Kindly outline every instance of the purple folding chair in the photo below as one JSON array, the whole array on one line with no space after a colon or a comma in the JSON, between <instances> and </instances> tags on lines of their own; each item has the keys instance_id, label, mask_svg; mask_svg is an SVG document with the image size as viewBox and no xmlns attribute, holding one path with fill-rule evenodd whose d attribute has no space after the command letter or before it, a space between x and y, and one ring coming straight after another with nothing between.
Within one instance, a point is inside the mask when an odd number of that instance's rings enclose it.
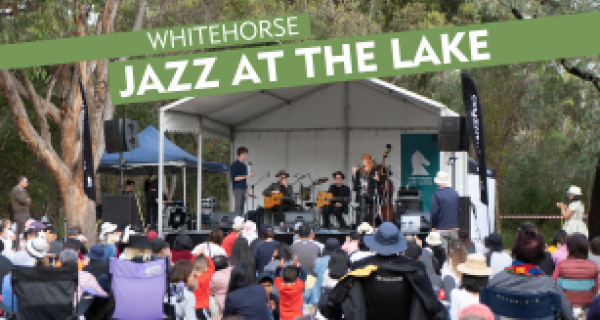
<instances>
[{"instance_id":1,"label":"purple folding chair","mask_svg":"<svg viewBox=\"0 0 600 320\"><path fill-rule=\"evenodd\" d=\"M125 260L120 260L116 258L110 258L110 272L112 275L112 286L115 302L115 310L113 316L116 319L162 319L167 317L163 312L163 305L166 289L166 261L163 259L141 263L137 263Z\"/></svg>"}]
</instances>

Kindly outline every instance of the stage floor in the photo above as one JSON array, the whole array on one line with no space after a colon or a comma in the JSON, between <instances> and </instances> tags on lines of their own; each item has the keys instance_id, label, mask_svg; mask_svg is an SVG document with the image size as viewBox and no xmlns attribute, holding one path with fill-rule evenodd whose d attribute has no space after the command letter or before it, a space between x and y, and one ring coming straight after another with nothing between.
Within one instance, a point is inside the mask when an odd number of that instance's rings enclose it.
<instances>
[{"instance_id":1,"label":"stage floor","mask_svg":"<svg viewBox=\"0 0 600 320\"><path fill-rule=\"evenodd\" d=\"M195 245L206 242L211 231L207 230L208 231L181 231L183 232L165 231L164 234L165 240L172 245L175 238L178 234L185 234L189 235ZM319 242L324 244L328 238L335 238L339 240L340 244L342 244L346 241L346 237L351 233L349 231L341 232L342 231L324 230L315 231L315 240ZM284 232L280 233L275 233L275 240L281 242L291 245L293 241L294 236L294 232ZM225 234L229 233L230 229L228 230L223 230Z\"/></svg>"}]
</instances>

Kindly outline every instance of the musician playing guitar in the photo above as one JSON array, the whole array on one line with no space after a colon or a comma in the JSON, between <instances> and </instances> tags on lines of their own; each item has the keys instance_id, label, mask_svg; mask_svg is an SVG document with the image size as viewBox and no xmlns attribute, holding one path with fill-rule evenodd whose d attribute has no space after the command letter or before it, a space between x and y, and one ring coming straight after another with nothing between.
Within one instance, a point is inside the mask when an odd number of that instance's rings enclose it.
<instances>
[{"instance_id":1,"label":"musician playing guitar","mask_svg":"<svg viewBox=\"0 0 600 320\"><path fill-rule=\"evenodd\" d=\"M353 181L354 189L357 193L356 201L360 204L361 210L359 220L355 223L358 225L364 222L372 223L370 221L374 212L374 201L375 191L378 186L379 177L377 169L371 155L366 154L362 156L362 165L359 169L356 165L352 167L353 173Z\"/></svg>"},{"instance_id":2,"label":"musician playing guitar","mask_svg":"<svg viewBox=\"0 0 600 320\"><path fill-rule=\"evenodd\" d=\"M290 175L282 169L276 175L278 181L271 184L268 188L263 191L263 196L268 197L281 193L284 199L281 202L281 204L275 205L271 210L277 213L276 216L277 223L285 222L284 212L293 210L295 207L295 203L291 200L293 196L293 190L292 186L288 184L287 179Z\"/></svg>"},{"instance_id":3,"label":"musician playing guitar","mask_svg":"<svg viewBox=\"0 0 600 320\"><path fill-rule=\"evenodd\" d=\"M330 185L328 192L332 197L330 205L324 206L322 210L323 226L326 229L330 227L330 221L329 217L332 213L336 218L341 229L346 229L347 227L343 218L343 214L348 214L348 204L351 196L351 192L349 187L343 184L343 180L345 179L345 175L340 171L335 171L332 176L335 180L335 183Z\"/></svg>"}]
</instances>

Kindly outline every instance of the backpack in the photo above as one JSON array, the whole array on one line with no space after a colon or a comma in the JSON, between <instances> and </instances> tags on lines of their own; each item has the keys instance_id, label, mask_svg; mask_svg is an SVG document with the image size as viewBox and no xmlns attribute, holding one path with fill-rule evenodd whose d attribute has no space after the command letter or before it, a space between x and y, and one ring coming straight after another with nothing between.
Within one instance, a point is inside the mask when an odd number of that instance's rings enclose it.
<instances>
[{"instance_id":1,"label":"backpack","mask_svg":"<svg viewBox=\"0 0 600 320\"><path fill-rule=\"evenodd\" d=\"M324 317L329 318L340 319L343 313L341 306L348 296L349 293L352 288L360 287L356 279L361 278L370 277L373 272L379 270L383 270L404 276L408 281L421 305L427 319L449 319L448 310L434 297L427 297L415 283L421 277L425 276L422 271L412 266L402 265L386 264L377 265L369 265L361 269L351 271L342 278L334 288L327 292L323 293L318 305L321 313Z\"/></svg>"}]
</instances>

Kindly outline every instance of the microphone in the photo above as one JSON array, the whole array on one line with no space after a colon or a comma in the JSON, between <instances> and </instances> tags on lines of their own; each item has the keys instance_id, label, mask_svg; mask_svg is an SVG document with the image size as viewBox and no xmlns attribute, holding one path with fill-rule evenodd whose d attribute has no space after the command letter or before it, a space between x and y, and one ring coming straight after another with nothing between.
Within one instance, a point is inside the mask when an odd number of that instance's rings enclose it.
<instances>
[{"instance_id":1,"label":"microphone","mask_svg":"<svg viewBox=\"0 0 600 320\"><path fill-rule=\"evenodd\" d=\"M251 166L252 166L252 162L250 161L248 161L248 165Z\"/></svg>"}]
</instances>

